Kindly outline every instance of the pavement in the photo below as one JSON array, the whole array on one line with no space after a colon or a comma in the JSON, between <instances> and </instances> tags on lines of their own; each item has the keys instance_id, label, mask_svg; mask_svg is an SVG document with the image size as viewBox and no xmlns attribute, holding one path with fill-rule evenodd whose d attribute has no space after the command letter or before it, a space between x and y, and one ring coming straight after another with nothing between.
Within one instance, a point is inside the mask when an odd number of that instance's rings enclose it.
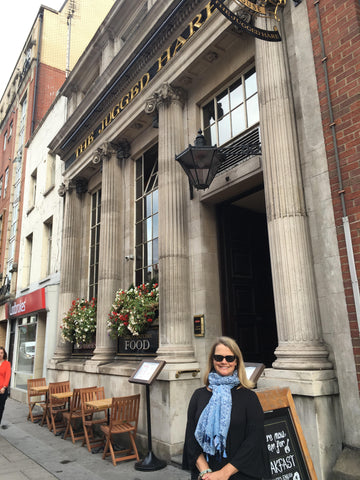
<instances>
[{"instance_id":1,"label":"pavement","mask_svg":"<svg viewBox=\"0 0 360 480\"><path fill-rule=\"evenodd\" d=\"M42 427L38 424L27 421L28 406L15 400L9 398L6 403L0 431L0 480L50 480L54 479L69 480L189 480L190 474L175 464L168 464L165 468L155 471L143 471L135 470L135 461L125 461L113 466L110 457L102 460L102 453L89 453L87 449L81 446L81 440L73 444L70 438L65 440L60 436L55 436L46 426Z\"/></svg>"}]
</instances>

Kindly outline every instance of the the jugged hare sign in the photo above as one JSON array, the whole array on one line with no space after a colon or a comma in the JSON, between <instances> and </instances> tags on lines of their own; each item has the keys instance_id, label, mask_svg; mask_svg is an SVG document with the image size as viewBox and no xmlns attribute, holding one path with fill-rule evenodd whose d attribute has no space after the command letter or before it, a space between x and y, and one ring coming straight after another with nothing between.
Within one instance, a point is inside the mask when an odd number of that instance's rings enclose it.
<instances>
[{"instance_id":1,"label":"the jugged hare sign","mask_svg":"<svg viewBox=\"0 0 360 480\"><path fill-rule=\"evenodd\" d=\"M267 448L269 455L271 478L273 480L316 480L317 478L296 411L290 390L286 388L284 389L268 390L257 393L265 415L265 431Z\"/></svg>"}]
</instances>

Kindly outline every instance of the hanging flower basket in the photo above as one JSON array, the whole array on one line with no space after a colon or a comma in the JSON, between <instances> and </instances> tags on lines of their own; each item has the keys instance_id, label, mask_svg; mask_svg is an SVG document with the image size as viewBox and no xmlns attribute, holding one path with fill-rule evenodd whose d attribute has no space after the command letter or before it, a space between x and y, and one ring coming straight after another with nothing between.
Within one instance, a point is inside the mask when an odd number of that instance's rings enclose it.
<instances>
[{"instance_id":1,"label":"hanging flower basket","mask_svg":"<svg viewBox=\"0 0 360 480\"><path fill-rule=\"evenodd\" d=\"M158 319L159 311L159 291L158 284L154 281L140 285L136 287L132 286L127 290L121 290L117 291L107 324L109 334L111 338L116 339L120 337L131 335L136 336L145 333L152 324Z\"/></svg>"},{"instance_id":2,"label":"hanging flower basket","mask_svg":"<svg viewBox=\"0 0 360 480\"><path fill-rule=\"evenodd\" d=\"M93 343L96 330L96 313L97 307L95 298L88 300L78 298L73 301L71 306L64 318L60 327L62 338L66 341L75 345L88 344Z\"/></svg>"}]
</instances>

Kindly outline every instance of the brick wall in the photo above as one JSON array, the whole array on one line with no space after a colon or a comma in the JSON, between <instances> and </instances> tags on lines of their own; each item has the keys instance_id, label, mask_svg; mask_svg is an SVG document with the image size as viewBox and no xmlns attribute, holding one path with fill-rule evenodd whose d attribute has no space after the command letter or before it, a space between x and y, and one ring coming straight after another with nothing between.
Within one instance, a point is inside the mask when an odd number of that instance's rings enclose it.
<instances>
[{"instance_id":1,"label":"brick wall","mask_svg":"<svg viewBox=\"0 0 360 480\"><path fill-rule=\"evenodd\" d=\"M45 64L40 63L39 68L39 72L37 94L36 104L35 125L35 129L55 99L57 92L64 82L65 80L65 72Z\"/></svg>"},{"instance_id":2,"label":"brick wall","mask_svg":"<svg viewBox=\"0 0 360 480\"><path fill-rule=\"evenodd\" d=\"M343 210L341 203L340 187L337 170L335 153L326 88L323 63L326 62L338 151L340 169L343 186L346 213L349 220L358 279L360 275L360 4L359 0L346 0L339 3L332 0L307 1L309 16L323 127L337 231L337 235L346 297L359 390L360 392L360 338L356 315L342 224ZM323 59L316 8L318 4L323 35L326 60Z\"/></svg>"}]
</instances>

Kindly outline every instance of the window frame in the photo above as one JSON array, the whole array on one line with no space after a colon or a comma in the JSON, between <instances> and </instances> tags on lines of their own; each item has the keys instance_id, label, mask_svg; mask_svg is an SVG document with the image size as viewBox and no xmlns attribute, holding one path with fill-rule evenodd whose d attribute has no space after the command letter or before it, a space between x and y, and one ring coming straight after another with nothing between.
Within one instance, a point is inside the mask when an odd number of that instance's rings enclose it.
<instances>
[{"instance_id":1,"label":"window frame","mask_svg":"<svg viewBox=\"0 0 360 480\"><path fill-rule=\"evenodd\" d=\"M249 131L259 124L258 90L256 80L256 70L254 64L241 73L237 78L217 90L216 94L201 105L202 130L207 144L212 145L223 146ZM257 108L256 115L256 120L249 124L249 113L248 108L256 97ZM229 120L229 133L222 142L220 131L221 125L224 120ZM247 92L247 85L250 85L249 80L255 73L255 91L248 95ZM232 98L236 98L234 92L241 87L240 102L232 104ZM235 115L239 115L239 111L241 114L240 120L245 124L243 128L236 129L235 126L237 122ZM221 100L226 98L224 109ZM209 120L205 119L208 115Z\"/></svg>"}]
</instances>

